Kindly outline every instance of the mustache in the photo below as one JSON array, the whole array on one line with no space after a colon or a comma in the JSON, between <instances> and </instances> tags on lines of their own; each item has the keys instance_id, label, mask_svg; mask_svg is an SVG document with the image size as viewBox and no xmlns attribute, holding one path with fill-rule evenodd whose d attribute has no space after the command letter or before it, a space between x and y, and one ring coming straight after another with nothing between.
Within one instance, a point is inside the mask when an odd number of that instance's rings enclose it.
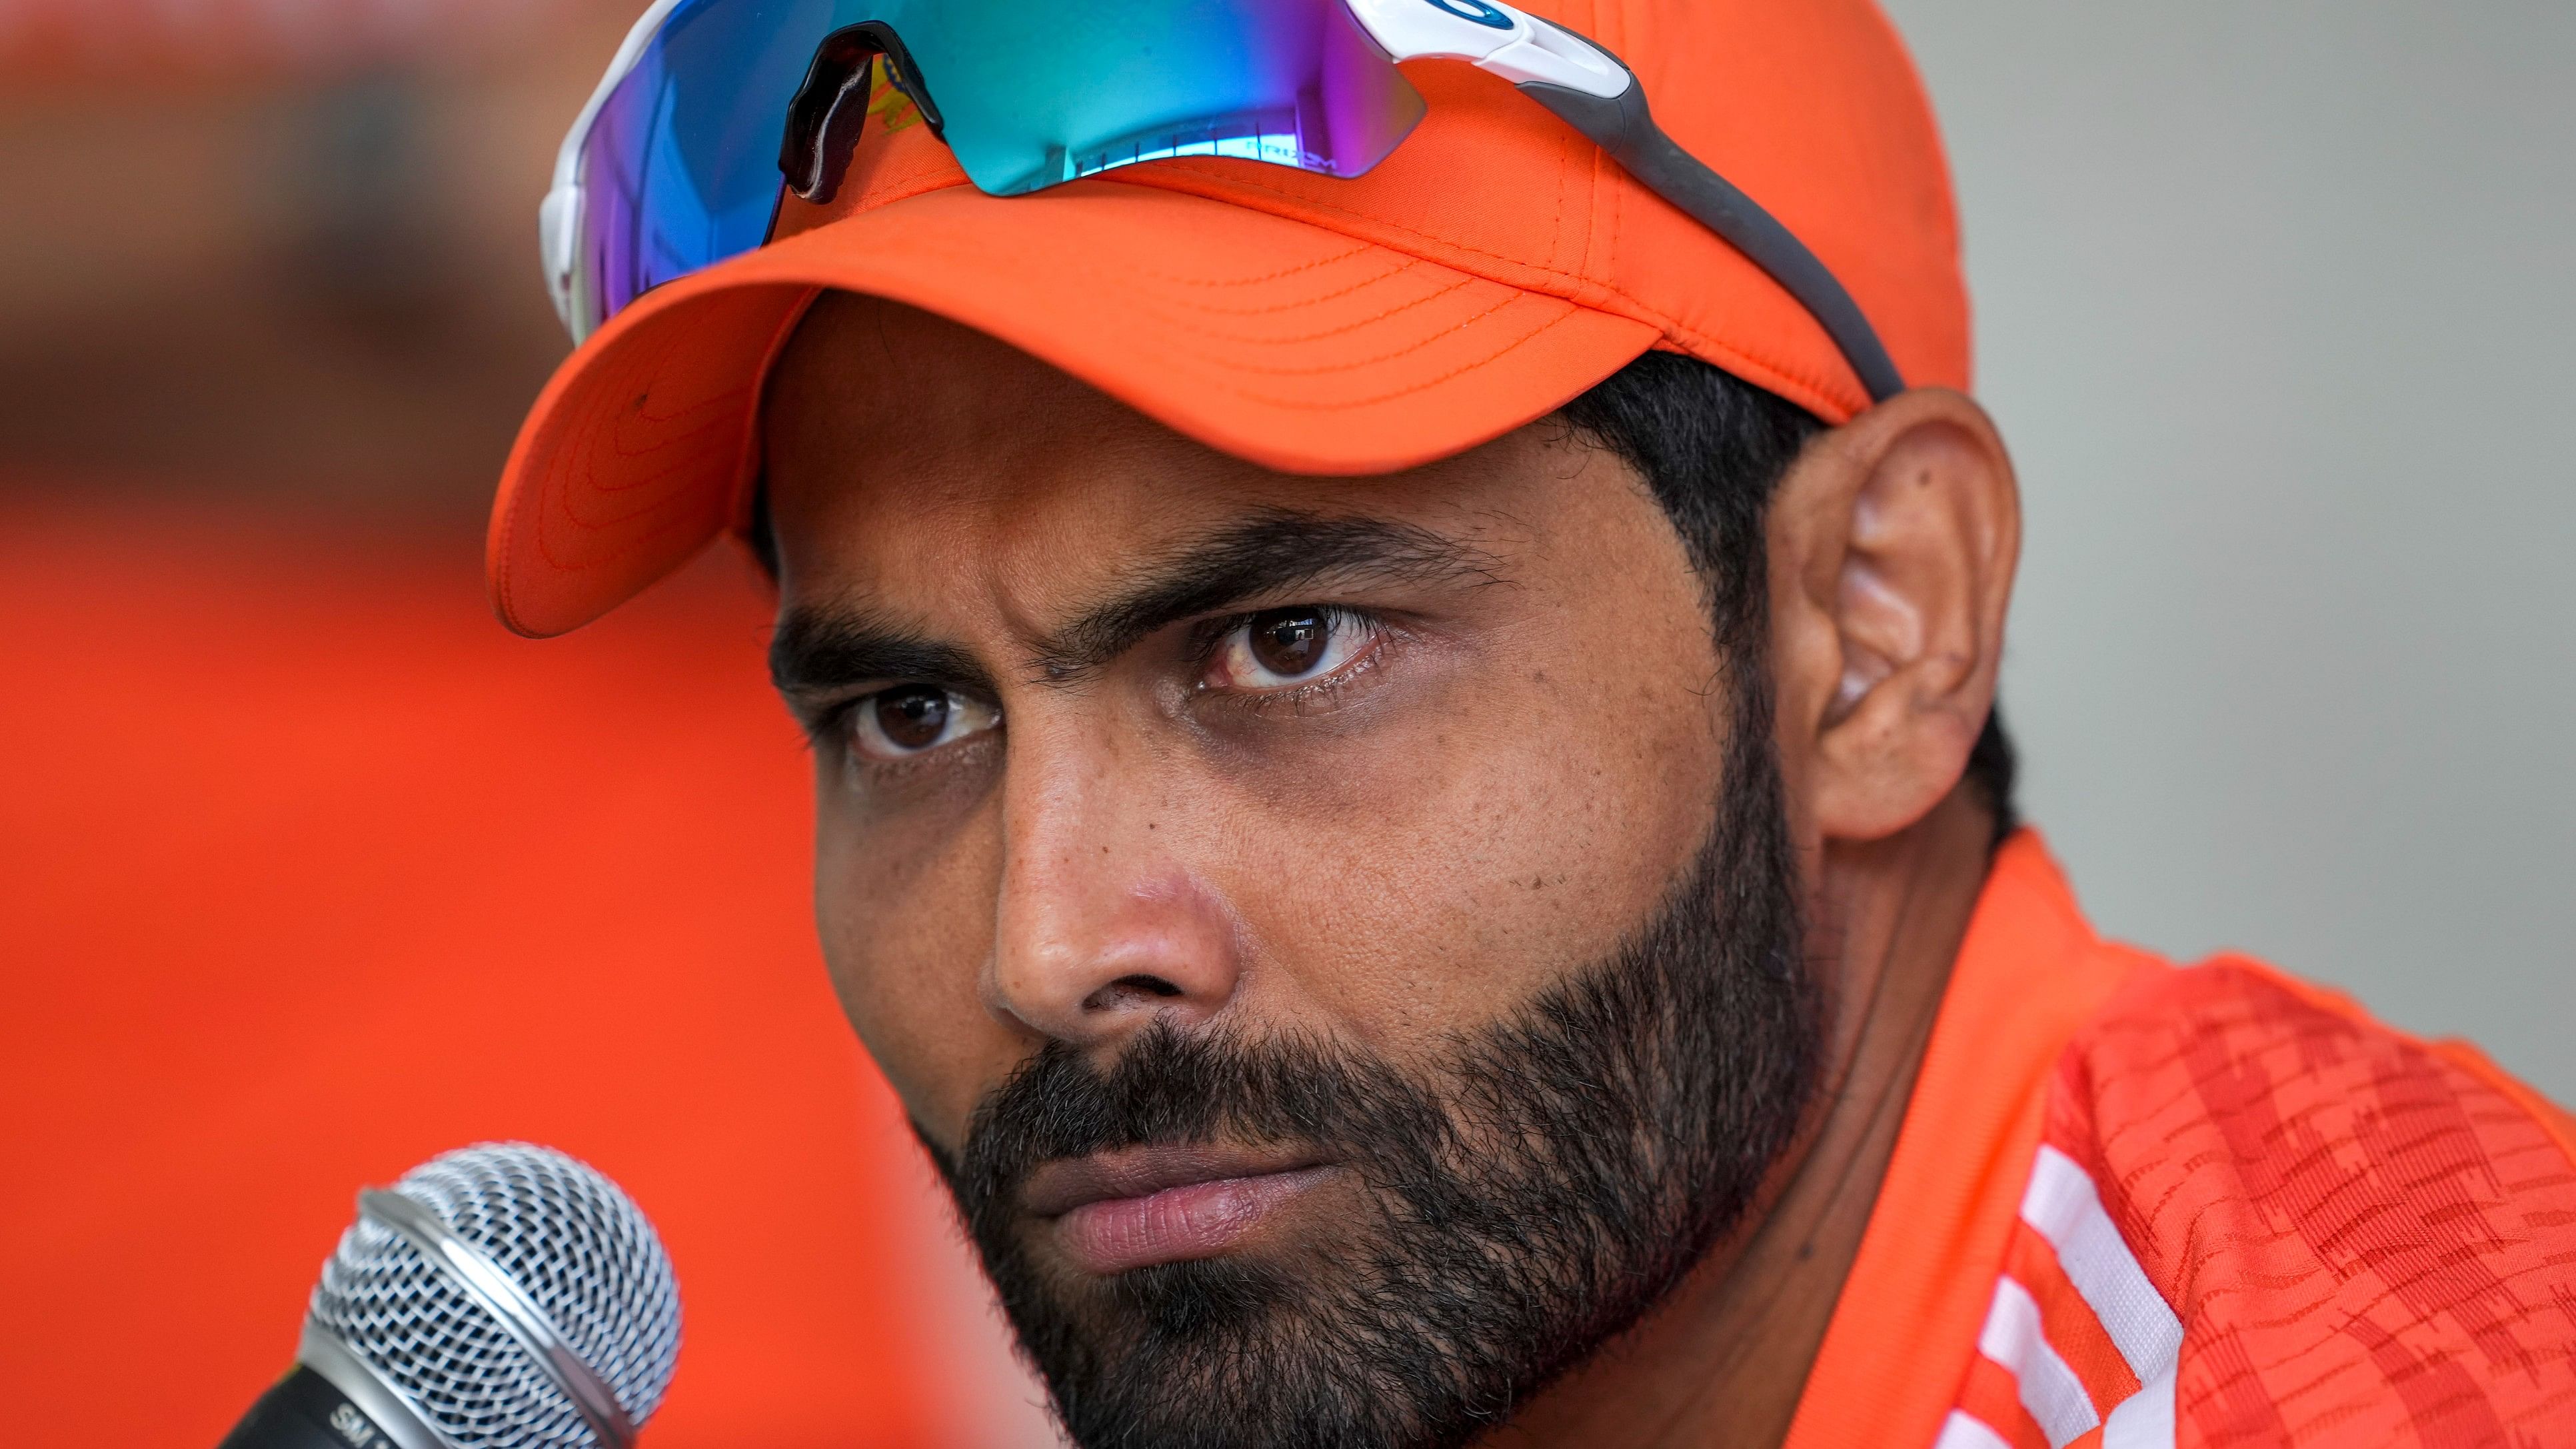
<instances>
[{"instance_id":1,"label":"mustache","mask_svg":"<svg viewBox=\"0 0 2576 1449\"><path fill-rule=\"evenodd\" d=\"M1498 1149L1567 1180L1600 1180L1609 1165L1586 1141L1606 1106L1676 1100L1717 1106L1716 1120L1702 1122L1744 1166L1779 1149L1780 1128L1760 1106L1783 1101L1802 1108L1812 1088L1826 1004L1806 966L1796 868L1767 733L1745 729L1731 748L1730 787L1694 860L1670 884L1660 908L1603 958L1490 1025L1451 1033L1440 1058L1417 1077L1363 1048L1311 1035L1147 1024L1115 1059L1103 1064L1072 1043L1051 1039L976 1105L956 1155L913 1125L979 1239L1004 1228L1027 1178L1046 1162L1131 1146L1314 1146L1380 1187L1448 1179ZM1767 693L1754 680L1746 718L1767 718ZM1645 1144L1655 1159L1689 1154L1677 1141Z\"/></svg>"},{"instance_id":2,"label":"mustache","mask_svg":"<svg viewBox=\"0 0 2576 1449\"><path fill-rule=\"evenodd\" d=\"M1223 1030L1186 1032L1160 1020L1145 1027L1113 1063L1102 1066L1068 1043L1050 1041L977 1106L957 1160L932 1147L971 1219L1008 1208L1031 1173L1047 1162L1127 1147L1290 1144L1382 1155L1395 1143L1409 1156L1435 1157L1454 1145L1455 1126L1435 1095L1381 1062L1298 1037L1251 1040Z\"/></svg>"}]
</instances>

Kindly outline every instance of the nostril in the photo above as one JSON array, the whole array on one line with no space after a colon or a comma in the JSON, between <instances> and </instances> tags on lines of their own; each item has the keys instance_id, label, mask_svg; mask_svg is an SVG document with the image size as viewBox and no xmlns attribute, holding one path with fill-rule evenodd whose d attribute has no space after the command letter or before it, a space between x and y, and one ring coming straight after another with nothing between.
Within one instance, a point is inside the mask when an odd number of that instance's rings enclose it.
<instances>
[{"instance_id":1,"label":"nostril","mask_svg":"<svg viewBox=\"0 0 2576 1449\"><path fill-rule=\"evenodd\" d=\"M1095 991L1083 1004L1088 1010L1104 1010L1125 1004L1133 1004L1133 998L1144 997L1167 999L1183 995L1182 988L1166 979L1148 974L1137 973L1124 976Z\"/></svg>"}]
</instances>

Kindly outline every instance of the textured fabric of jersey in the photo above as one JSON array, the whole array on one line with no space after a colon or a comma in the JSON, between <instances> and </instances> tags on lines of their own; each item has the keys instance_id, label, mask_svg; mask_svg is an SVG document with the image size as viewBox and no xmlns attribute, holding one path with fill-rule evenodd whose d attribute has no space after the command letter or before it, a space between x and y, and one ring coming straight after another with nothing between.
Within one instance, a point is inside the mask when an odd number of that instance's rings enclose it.
<instances>
[{"instance_id":1,"label":"textured fabric of jersey","mask_svg":"<svg viewBox=\"0 0 2576 1449\"><path fill-rule=\"evenodd\" d=\"M2467 1047L2425 1044L2372 1022L2350 1003L2237 957L2183 969L2093 939L2035 837L2008 845L1959 965L1926 1073L1791 1444L1931 1443L1945 1449L2263 1445L2576 1446L2576 1125ZM1956 1091L1941 1073L1986 1069L2031 1086L2020 1104ZM1920 1332L1874 1314L1873 1303L1909 1294L1949 1307ZM1918 1169L1927 1156L1996 1165L1971 1183ZM1989 995L2021 991L2058 1009L1996 1013ZM1847 1361L1856 1352L1902 1357L1907 1367L1888 1373ZM1962 1226L1909 1233L1928 1207ZM2018 930L1994 930L1996 913L2022 916Z\"/></svg>"}]
</instances>

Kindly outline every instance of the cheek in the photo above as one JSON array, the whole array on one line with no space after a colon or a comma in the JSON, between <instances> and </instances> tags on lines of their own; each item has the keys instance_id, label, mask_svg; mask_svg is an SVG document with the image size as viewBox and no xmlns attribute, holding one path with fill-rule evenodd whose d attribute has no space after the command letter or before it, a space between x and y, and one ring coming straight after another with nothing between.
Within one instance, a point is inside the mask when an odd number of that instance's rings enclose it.
<instances>
[{"instance_id":1,"label":"cheek","mask_svg":"<svg viewBox=\"0 0 2576 1449\"><path fill-rule=\"evenodd\" d=\"M1635 651L1602 651L1626 667L1612 669L1576 650L1516 649L1512 668L1462 672L1398 719L1247 802L1235 838L1249 849L1234 878L1235 907L1299 991L1345 1030L1400 1060L1436 1051L1447 1033L1497 1019L1614 949L1653 912L1706 834L1719 786L1723 730L1700 684L1707 663L1704 633L1675 640L1695 668L1644 669Z\"/></svg>"},{"instance_id":2,"label":"cheek","mask_svg":"<svg viewBox=\"0 0 2576 1449\"><path fill-rule=\"evenodd\" d=\"M850 1022L912 1117L953 1149L974 1104L1025 1054L1025 1044L984 1010L978 993L979 968L991 949L999 852L972 810L932 828L889 829L855 809L830 764L822 764L818 790L815 903L820 940L835 991Z\"/></svg>"}]
</instances>

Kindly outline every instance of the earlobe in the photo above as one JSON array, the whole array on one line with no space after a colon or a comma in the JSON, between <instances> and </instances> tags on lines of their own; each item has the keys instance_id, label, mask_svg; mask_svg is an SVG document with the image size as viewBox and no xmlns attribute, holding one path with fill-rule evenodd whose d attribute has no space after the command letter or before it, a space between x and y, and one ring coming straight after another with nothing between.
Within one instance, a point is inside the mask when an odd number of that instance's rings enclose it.
<instances>
[{"instance_id":1,"label":"earlobe","mask_svg":"<svg viewBox=\"0 0 2576 1449\"><path fill-rule=\"evenodd\" d=\"M1773 515L1775 645L1781 682L1783 744L1800 754L1809 820L1827 839L1871 840L1894 834L1917 822L1956 787L1993 702L2020 528L2017 486L2001 439L1981 408L1960 393L1926 389L1893 400L1819 440L1785 481Z\"/></svg>"}]
</instances>

